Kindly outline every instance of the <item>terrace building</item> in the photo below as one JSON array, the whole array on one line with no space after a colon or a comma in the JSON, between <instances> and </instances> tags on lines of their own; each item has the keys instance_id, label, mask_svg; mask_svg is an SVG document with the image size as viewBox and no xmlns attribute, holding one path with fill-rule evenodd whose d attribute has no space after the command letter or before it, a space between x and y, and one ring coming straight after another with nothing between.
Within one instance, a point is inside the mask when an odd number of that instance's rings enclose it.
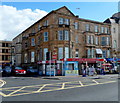
<instances>
[{"instance_id":1,"label":"terrace building","mask_svg":"<svg viewBox=\"0 0 120 103\"><path fill-rule=\"evenodd\" d=\"M55 59L59 61L60 60L64 58L110 58L112 55L112 50L111 45L112 47L111 27L110 24L108 24L96 21L83 19L73 14L68 8L64 6L56 10L54 10L49 13L44 17L32 25L20 34L22 42L21 43L21 61L22 65L36 65L38 61L45 61L51 59Z\"/></svg>"}]
</instances>

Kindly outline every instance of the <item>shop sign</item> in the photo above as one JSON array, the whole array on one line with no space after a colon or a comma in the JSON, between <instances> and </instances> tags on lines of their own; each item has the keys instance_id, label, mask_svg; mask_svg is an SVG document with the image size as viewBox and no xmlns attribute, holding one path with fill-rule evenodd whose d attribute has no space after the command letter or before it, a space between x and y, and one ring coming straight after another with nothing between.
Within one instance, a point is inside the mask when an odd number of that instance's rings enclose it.
<instances>
[{"instance_id":1,"label":"shop sign","mask_svg":"<svg viewBox=\"0 0 120 103\"><path fill-rule=\"evenodd\" d=\"M65 73L65 75L78 75L78 70L66 70Z\"/></svg>"}]
</instances>

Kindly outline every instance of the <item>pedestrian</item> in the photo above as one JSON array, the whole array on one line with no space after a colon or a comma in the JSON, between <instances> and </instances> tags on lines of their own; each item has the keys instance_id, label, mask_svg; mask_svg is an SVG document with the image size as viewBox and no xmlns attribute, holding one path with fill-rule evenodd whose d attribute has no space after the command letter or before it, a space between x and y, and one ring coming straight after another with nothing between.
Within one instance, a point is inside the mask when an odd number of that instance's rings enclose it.
<instances>
[{"instance_id":1,"label":"pedestrian","mask_svg":"<svg viewBox=\"0 0 120 103\"><path fill-rule=\"evenodd\" d=\"M89 76L93 76L95 72L95 68L92 66L93 67L89 67Z\"/></svg>"}]
</instances>

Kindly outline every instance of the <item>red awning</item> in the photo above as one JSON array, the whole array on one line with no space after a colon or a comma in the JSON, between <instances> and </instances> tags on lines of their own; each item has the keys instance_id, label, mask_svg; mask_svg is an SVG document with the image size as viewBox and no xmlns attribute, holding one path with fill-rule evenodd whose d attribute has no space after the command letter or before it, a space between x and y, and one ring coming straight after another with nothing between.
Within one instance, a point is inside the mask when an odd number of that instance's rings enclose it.
<instances>
[{"instance_id":1,"label":"red awning","mask_svg":"<svg viewBox=\"0 0 120 103\"><path fill-rule=\"evenodd\" d=\"M77 61L81 63L87 63L85 62L90 63L97 63L95 62L99 60L98 59L92 58L68 58L67 61Z\"/></svg>"}]
</instances>

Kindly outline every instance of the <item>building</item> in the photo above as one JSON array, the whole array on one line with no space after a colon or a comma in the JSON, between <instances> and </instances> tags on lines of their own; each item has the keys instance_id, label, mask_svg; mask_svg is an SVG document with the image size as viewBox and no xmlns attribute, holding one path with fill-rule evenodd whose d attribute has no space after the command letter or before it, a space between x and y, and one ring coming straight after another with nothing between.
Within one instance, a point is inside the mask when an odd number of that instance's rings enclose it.
<instances>
[{"instance_id":1,"label":"building","mask_svg":"<svg viewBox=\"0 0 120 103\"><path fill-rule=\"evenodd\" d=\"M22 65L28 65L26 66L32 65L36 65L39 60L39 62L44 61L44 64L46 60L53 59L57 60L59 62L61 59L66 58L109 58L111 57L112 49L111 51L112 40L111 35L110 24L108 24L96 21L88 20L80 18L72 13L68 8L64 6L56 10L54 10L49 13L44 17L32 25L20 34L21 37L22 35L22 61ZM43 65L42 69L45 69L46 67L47 66ZM48 65L50 63L48 62L47 62Z\"/></svg>"},{"instance_id":2,"label":"building","mask_svg":"<svg viewBox=\"0 0 120 103\"><path fill-rule=\"evenodd\" d=\"M112 17L111 17L104 21L106 23L112 24L111 25L111 31L112 39L112 43L113 57L115 57L120 58L120 28L119 30L120 26L120 12L113 14Z\"/></svg>"},{"instance_id":3,"label":"building","mask_svg":"<svg viewBox=\"0 0 120 103\"><path fill-rule=\"evenodd\" d=\"M4 67L4 66L12 64L11 63L11 47L12 41L0 41L0 66Z\"/></svg>"},{"instance_id":4,"label":"building","mask_svg":"<svg viewBox=\"0 0 120 103\"><path fill-rule=\"evenodd\" d=\"M12 48L13 52L12 53L12 64L16 66L20 66L21 64L21 60L22 56L21 58L22 54L22 35L20 34L13 39Z\"/></svg>"}]
</instances>

